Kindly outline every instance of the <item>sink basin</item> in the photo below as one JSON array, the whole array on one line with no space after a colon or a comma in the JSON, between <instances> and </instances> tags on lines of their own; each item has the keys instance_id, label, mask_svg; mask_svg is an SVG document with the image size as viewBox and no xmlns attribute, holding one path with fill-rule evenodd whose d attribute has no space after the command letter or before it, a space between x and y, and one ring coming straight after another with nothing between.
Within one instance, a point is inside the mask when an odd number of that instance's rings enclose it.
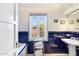
<instances>
[{"instance_id":1,"label":"sink basin","mask_svg":"<svg viewBox=\"0 0 79 59\"><path fill-rule=\"evenodd\" d=\"M61 39L62 41L68 44L69 51L69 55L72 56L76 56L76 46L79 46L79 40L71 39L64 38L66 39Z\"/></svg>"},{"instance_id":2,"label":"sink basin","mask_svg":"<svg viewBox=\"0 0 79 59\"><path fill-rule=\"evenodd\" d=\"M61 39L62 41L68 44L72 45L79 46L79 40L75 40L69 39Z\"/></svg>"}]
</instances>

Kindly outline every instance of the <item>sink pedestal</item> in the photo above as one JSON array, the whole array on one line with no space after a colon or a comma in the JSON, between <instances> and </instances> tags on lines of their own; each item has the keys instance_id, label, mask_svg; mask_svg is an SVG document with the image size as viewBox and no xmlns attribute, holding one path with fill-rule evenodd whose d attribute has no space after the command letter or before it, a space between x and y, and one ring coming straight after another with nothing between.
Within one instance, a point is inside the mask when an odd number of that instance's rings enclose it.
<instances>
[{"instance_id":1,"label":"sink pedestal","mask_svg":"<svg viewBox=\"0 0 79 59\"><path fill-rule=\"evenodd\" d=\"M68 44L69 51L69 55L72 56L76 56L76 46L79 46L79 40L68 39L64 38L66 39L61 39L62 41Z\"/></svg>"},{"instance_id":2,"label":"sink pedestal","mask_svg":"<svg viewBox=\"0 0 79 59\"><path fill-rule=\"evenodd\" d=\"M68 46L69 50L69 56L76 56L76 47L77 46L71 45Z\"/></svg>"}]
</instances>

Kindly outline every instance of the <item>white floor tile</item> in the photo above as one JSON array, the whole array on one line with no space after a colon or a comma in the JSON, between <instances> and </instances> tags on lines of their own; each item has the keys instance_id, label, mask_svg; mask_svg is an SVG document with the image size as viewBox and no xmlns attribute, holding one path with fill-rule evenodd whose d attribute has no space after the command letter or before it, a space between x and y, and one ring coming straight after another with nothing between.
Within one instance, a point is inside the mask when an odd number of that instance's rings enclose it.
<instances>
[{"instance_id":1,"label":"white floor tile","mask_svg":"<svg viewBox=\"0 0 79 59\"><path fill-rule=\"evenodd\" d=\"M51 54L44 54L44 56L70 56L68 54L64 53L55 53ZM29 54L26 56L35 56L33 54Z\"/></svg>"}]
</instances>

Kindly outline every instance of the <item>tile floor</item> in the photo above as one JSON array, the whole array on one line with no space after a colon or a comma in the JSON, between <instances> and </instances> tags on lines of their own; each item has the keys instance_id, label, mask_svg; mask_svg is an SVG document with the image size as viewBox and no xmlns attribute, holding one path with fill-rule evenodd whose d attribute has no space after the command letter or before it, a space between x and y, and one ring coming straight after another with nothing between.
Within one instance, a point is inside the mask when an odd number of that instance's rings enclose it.
<instances>
[{"instance_id":1,"label":"tile floor","mask_svg":"<svg viewBox=\"0 0 79 59\"><path fill-rule=\"evenodd\" d=\"M64 53L55 53L51 54L44 54L44 56L70 56L68 54ZM26 56L35 56L33 54L29 54Z\"/></svg>"}]
</instances>

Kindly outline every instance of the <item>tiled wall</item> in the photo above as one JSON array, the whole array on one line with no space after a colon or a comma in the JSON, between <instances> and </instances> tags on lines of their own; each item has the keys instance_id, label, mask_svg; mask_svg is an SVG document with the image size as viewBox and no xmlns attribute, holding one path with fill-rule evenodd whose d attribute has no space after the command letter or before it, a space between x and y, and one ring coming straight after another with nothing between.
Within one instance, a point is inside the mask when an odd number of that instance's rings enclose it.
<instances>
[{"instance_id":1,"label":"tiled wall","mask_svg":"<svg viewBox=\"0 0 79 59\"><path fill-rule=\"evenodd\" d=\"M65 51L64 49L67 49L64 47L68 47L66 46L68 45L59 40L55 40L57 39L54 35L54 34L58 35L62 35L62 36L66 37L66 34L69 34L74 37L79 37L79 32L48 32L48 42L54 43L58 45L60 47L56 49L60 50L58 49L62 50L61 49ZM28 32L19 32L19 42L22 43L27 43L28 45L28 53L33 53L33 42L28 42L28 38L29 40L28 36ZM47 43L47 45L48 45L48 44Z\"/></svg>"},{"instance_id":2,"label":"tiled wall","mask_svg":"<svg viewBox=\"0 0 79 59\"><path fill-rule=\"evenodd\" d=\"M67 35L65 34L69 34L74 37L79 37L79 32L48 32L48 38L53 38L54 38L54 34L65 36ZM22 31L24 32L19 32L18 36L19 34L19 41L20 43L24 43L28 42L28 38L29 40L28 36L28 32L26 32ZM51 39L49 39L49 40L50 40Z\"/></svg>"},{"instance_id":3,"label":"tiled wall","mask_svg":"<svg viewBox=\"0 0 79 59\"><path fill-rule=\"evenodd\" d=\"M28 32L23 32L25 31L21 32L18 33L19 37L18 36L19 40L17 40L21 43L27 43L28 41Z\"/></svg>"}]
</instances>

